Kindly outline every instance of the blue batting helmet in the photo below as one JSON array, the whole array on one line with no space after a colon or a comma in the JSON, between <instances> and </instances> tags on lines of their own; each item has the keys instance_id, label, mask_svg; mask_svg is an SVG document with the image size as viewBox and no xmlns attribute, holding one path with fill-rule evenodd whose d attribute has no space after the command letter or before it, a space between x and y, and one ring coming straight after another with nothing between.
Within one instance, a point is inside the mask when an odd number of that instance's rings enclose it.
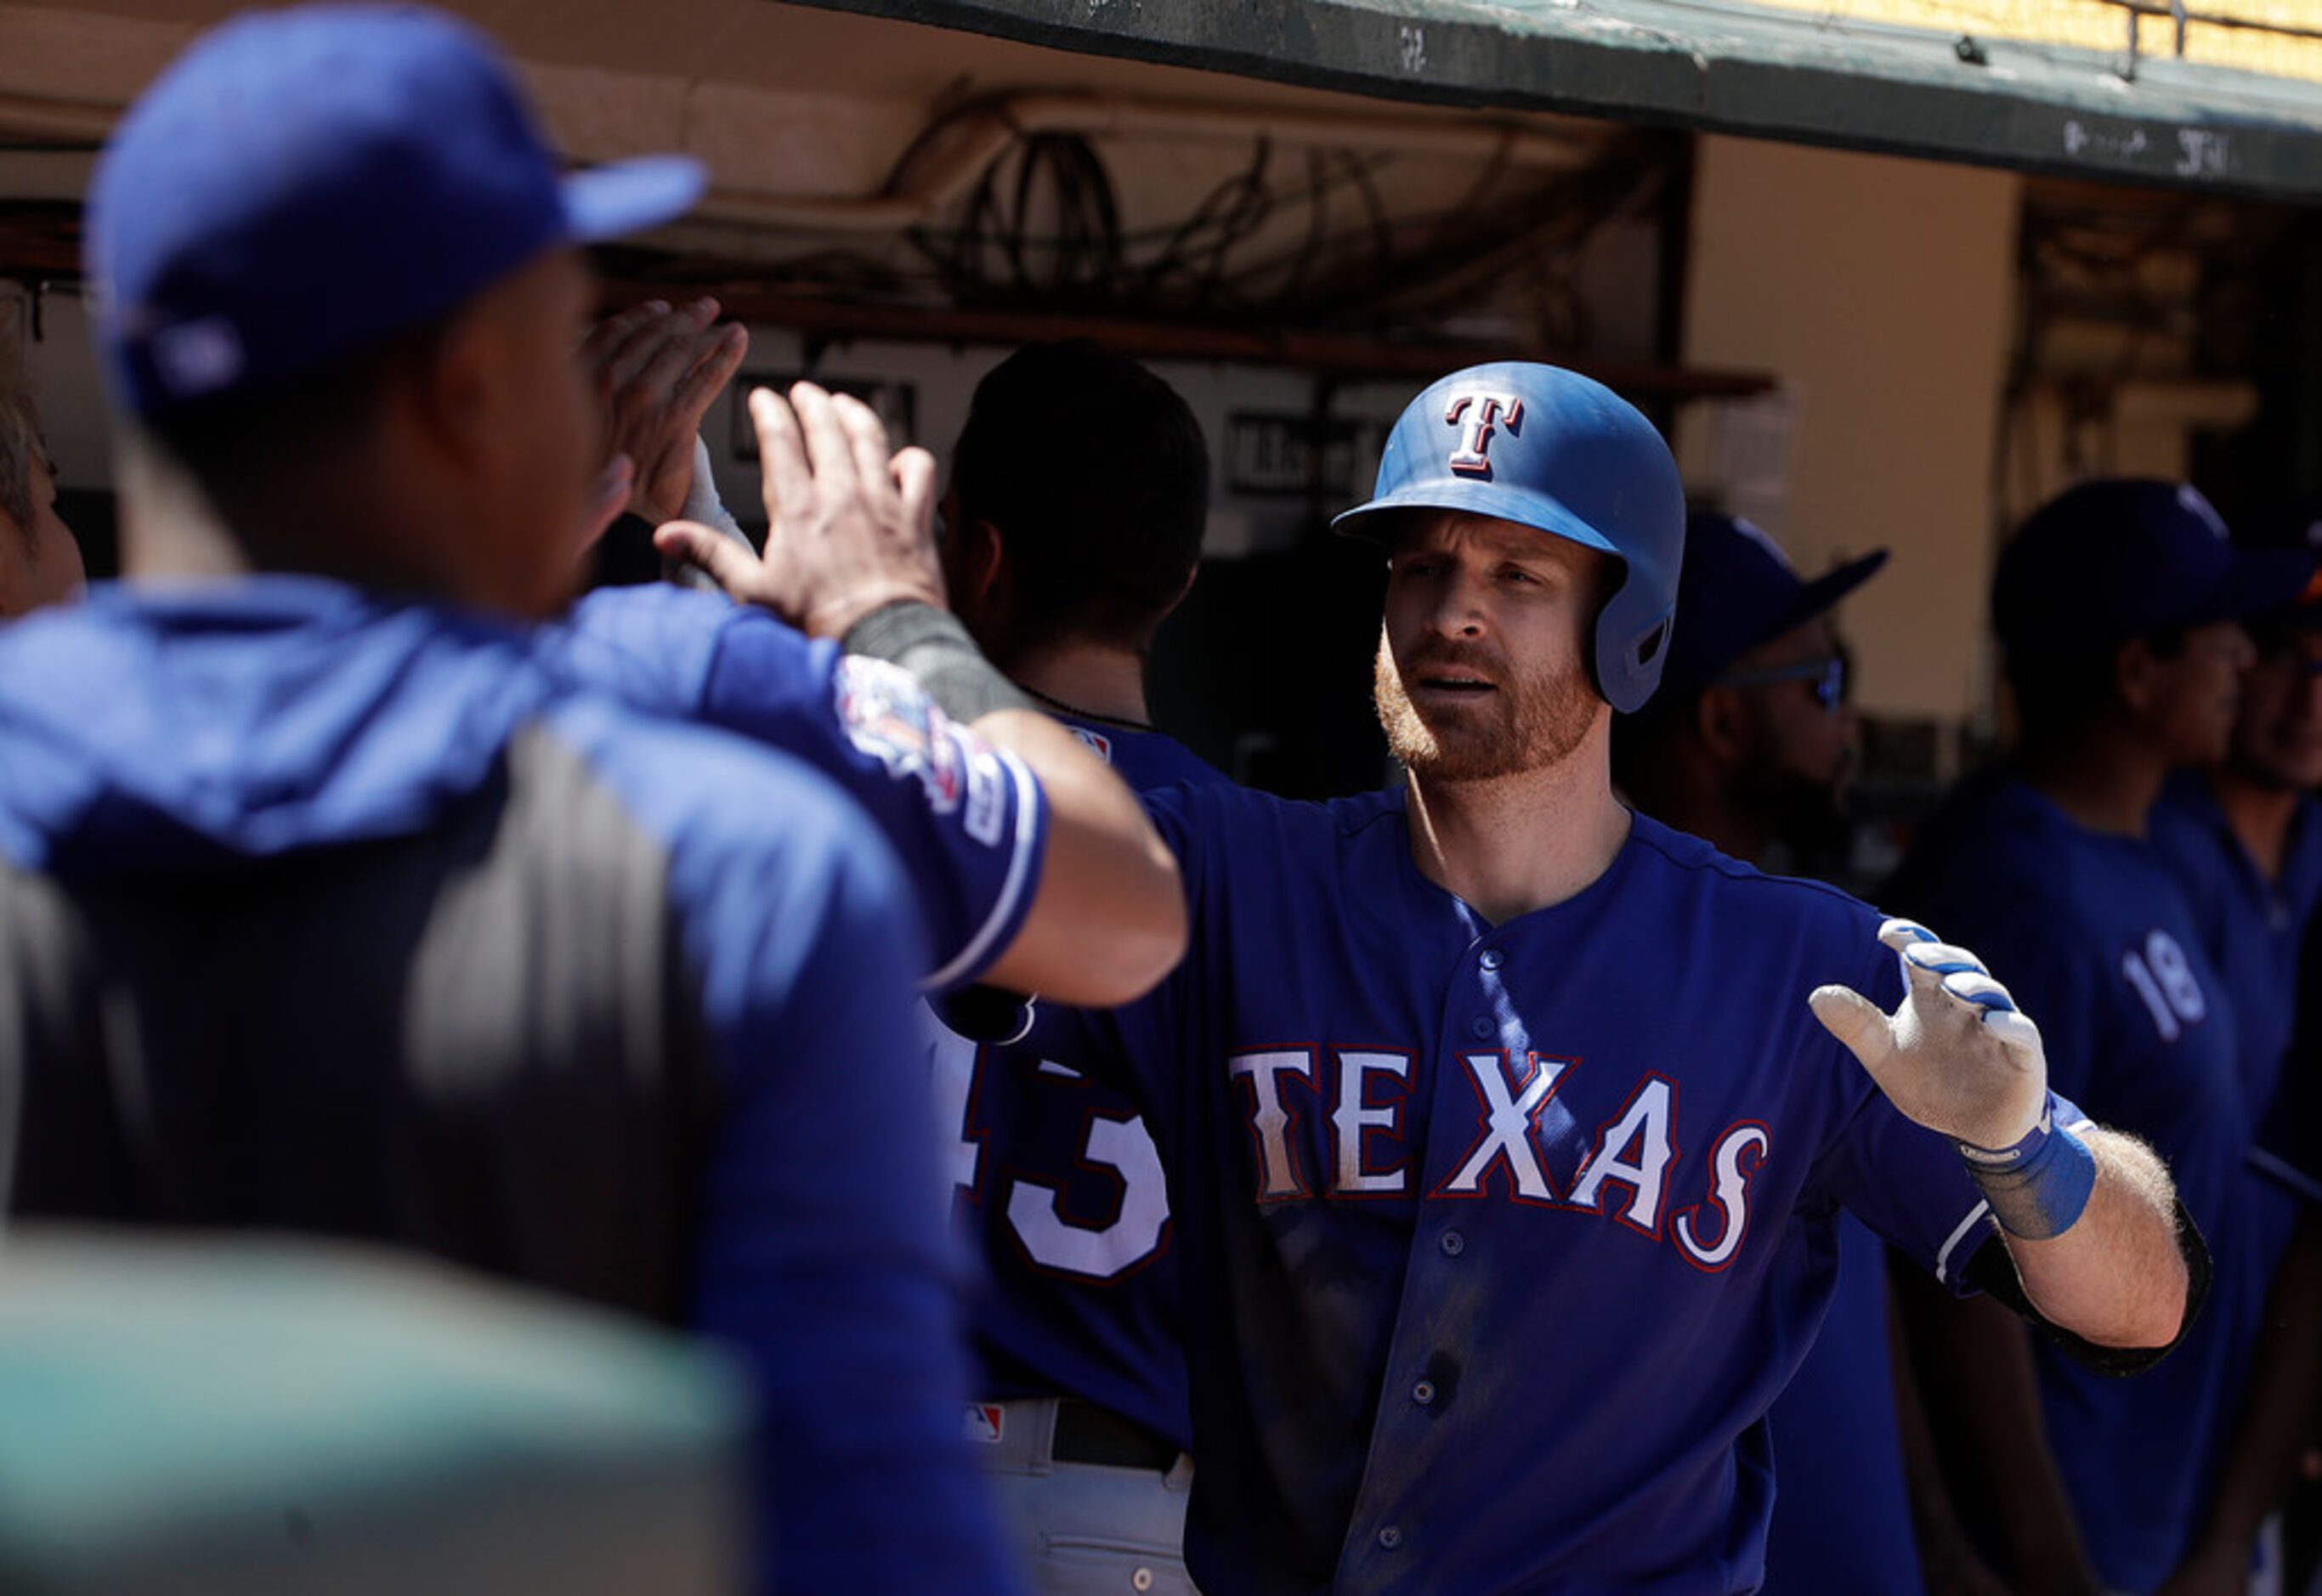
<instances>
[{"instance_id":1,"label":"blue batting helmet","mask_svg":"<svg viewBox=\"0 0 2322 1596\"><path fill-rule=\"evenodd\" d=\"M1597 619L1591 666L1598 691L1618 712L1634 712L1650 698L1660 678L1674 612L1684 546L1686 507L1680 478L1668 448L1644 415L1602 384L1566 369L1531 362L1498 362L1465 369L1430 386L1401 413L1382 454L1372 498L1333 520L1340 534L1376 537L1381 513L1413 507L1458 511L1512 521L1607 553L1623 562L1623 578Z\"/></svg>"}]
</instances>

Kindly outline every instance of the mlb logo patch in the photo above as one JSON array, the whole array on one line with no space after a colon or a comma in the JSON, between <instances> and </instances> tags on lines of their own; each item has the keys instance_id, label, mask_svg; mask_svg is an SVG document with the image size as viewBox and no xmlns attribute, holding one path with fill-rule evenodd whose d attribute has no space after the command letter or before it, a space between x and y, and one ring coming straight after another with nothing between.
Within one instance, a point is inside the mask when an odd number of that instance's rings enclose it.
<instances>
[{"instance_id":1,"label":"mlb logo patch","mask_svg":"<svg viewBox=\"0 0 2322 1596\"><path fill-rule=\"evenodd\" d=\"M948 815L957 810L967 786L965 762L952 727L926 697L916 679L890 662L853 654L839 661L834 678L836 715L856 749L878 760L894 778L916 777L937 814Z\"/></svg>"},{"instance_id":2,"label":"mlb logo patch","mask_svg":"<svg viewBox=\"0 0 2322 1596\"><path fill-rule=\"evenodd\" d=\"M1111 740L1101 734L1080 726L1073 726L1069 728L1076 738L1108 764L1112 763L1112 745Z\"/></svg>"},{"instance_id":3,"label":"mlb logo patch","mask_svg":"<svg viewBox=\"0 0 2322 1596\"><path fill-rule=\"evenodd\" d=\"M966 1409L964 1427L966 1438L972 1442L996 1446L1001 1440L1004 1427L1004 1410L997 1404L973 1404Z\"/></svg>"}]
</instances>

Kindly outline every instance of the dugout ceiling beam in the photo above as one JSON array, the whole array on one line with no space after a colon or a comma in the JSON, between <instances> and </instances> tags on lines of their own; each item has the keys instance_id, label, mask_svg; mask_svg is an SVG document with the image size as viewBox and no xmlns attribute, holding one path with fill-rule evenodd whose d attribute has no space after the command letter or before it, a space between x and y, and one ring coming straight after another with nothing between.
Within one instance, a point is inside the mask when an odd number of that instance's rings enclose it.
<instances>
[{"instance_id":1,"label":"dugout ceiling beam","mask_svg":"<svg viewBox=\"0 0 2322 1596\"><path fill-rule=\"evenodd\" d=\"M2121 182L2144 183L2290 201L2322 200L2322 96L2311 84L2147 55L2125 77L2125 52L1977 39L1725 0L781 0L949 28L1060 49L1415 103L1577 114Z\"/></svg>"},{"instance_id":2,"label":"dugout ceiling beam","mask_svg":"<svg viewBox=\"0 0 2322 1596\"><path fill-rule=\"evenodd\" d=\"M1775 381L1768 373L1626 361L1591 361L1563 351L1448 340L1394 340L1348 333L1311 333L1164 322L1138 318L894 304L766 291L745 282L721 283L657 276L608 279L603 300L608 311L654 295L715 293L727 315L745 323L793 329L811 342L863 340L1003 347L1040 340L1086 337L1136 359L1216 361L1285 368L1347 379L1408 378L1425 381L1465 365L1489 360L1528 359L1552 360L1577 369L1636 399L1742 398L1769 391Z\"/></svg>"}]
</instances>

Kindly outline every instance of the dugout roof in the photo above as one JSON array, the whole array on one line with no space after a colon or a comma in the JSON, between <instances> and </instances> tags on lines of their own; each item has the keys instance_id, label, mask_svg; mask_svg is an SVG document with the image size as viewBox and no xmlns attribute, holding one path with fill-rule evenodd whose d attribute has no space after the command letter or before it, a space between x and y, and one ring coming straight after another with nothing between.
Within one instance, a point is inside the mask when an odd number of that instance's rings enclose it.
<instances>
[{"instance_id":1,"label":"dugout roof","mask_svg":"<svg viewBox=\"0 0 2322 1596\"><path fill-rule=\"evenodd\" d=\"M2148 183L2292 201L2322 199L2322 5L2314 0L796 0L802 4L953 27L1044 45L1435 105L1549 110L2116 181Z\"/></svg>"}]
</instances>

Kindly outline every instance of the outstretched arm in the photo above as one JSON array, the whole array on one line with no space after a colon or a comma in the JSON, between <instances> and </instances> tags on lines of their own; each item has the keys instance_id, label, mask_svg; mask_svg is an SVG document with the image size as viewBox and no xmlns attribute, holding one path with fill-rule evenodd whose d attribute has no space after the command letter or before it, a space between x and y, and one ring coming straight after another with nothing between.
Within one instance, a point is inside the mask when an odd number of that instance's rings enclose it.
<instances>
[{"instance_id":1,"label":"outstretched arm","mask_svg":"<svg viewBox=\"0 0 2322 1596\"><path fill-rule=\"evenodd\" d=\"M2100 1345L2117 1347L2165 1346L2176 1337L2183 1318L2189 1281L2177 1237L2173 1181L2159 1157L2140 1140L2091 1125L2079 1134L2092 1156L2097 1178L2080 1218L2057 1236L2034 1239L2002 1233L2026 1296L2043 1317Z\"/></svg>"},{"instance_id":2,"label":"outstretched arm","mask_svg":"<svg viewBox=\"0 0 2322 1596\"><path fill-rule=\"evenodd\" d=\"M2134 1138L2086 1125L2058 1124L2038 1030L1970 953L1944 944L1912 921L1888 920L1879 940L1901 953L1908 976L1906 998L1891 1016L1848 987L1820 987L1808 999L1818 1019L1851 1051L1898 1110L1913 1121L1952 1138L1991 1207L2028 1300L2048 1321L2100 1347L2167 1347L2183 1325L2191 1279L2180 1244L2172 1183L2158 1158Z\"/></svg>"},{"instance_id":3,"label":"outstretched arm","mask_svg":"<svg viewBox=\"0 0 2322 1596\"><path fill-rule=\"evenodd\" d=\"M1175 863L1127 786L1068 733L1035 709L985 661L947 608L932 538L936 466L924 450L890 453L884 429L867 406L801 382L788 401L763 388L748 398L760 444L770 534L763 557L699 524L680 521L663 526L657 540L663 552L700 566L737 599L763 606L809 632L910 670L937 705L993 745L1014 752L1040 781L1049 807L1047 850L1036 897L1018 935L982 976L985 982L1086 1007L1111 1007L1141 996L1175 966L1185 947L1185 914Z\"/></svg>"}]
</instances>

